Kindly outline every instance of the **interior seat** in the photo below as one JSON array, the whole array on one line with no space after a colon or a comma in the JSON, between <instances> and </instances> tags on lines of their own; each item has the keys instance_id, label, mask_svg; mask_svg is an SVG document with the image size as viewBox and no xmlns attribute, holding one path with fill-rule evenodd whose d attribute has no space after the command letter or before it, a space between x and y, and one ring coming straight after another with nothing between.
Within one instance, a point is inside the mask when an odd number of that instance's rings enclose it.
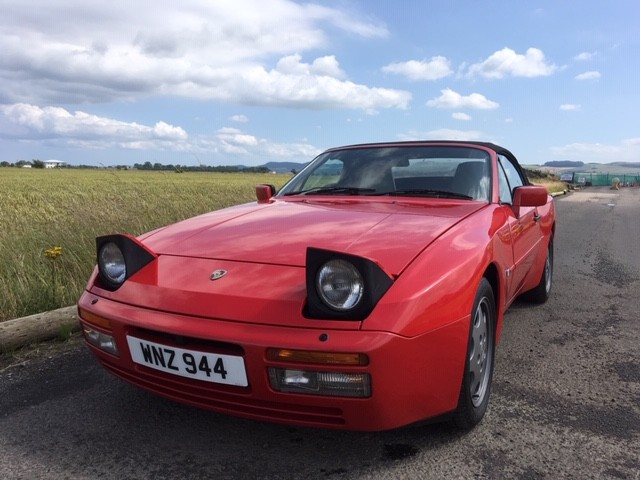
<instances>
[{"instance_id":1,"label":"interior seat","mask_svg":"<svg viewBox=\"0 0 640 480\"><path fill-rule=\"evenodd\" d=\"M488 201L489 181L487 170L486 162L481 161L475 162L465 162L458 165L451 184L451 191L472 197L475 200L484 200Z\"/></svg>"}]
</instances>

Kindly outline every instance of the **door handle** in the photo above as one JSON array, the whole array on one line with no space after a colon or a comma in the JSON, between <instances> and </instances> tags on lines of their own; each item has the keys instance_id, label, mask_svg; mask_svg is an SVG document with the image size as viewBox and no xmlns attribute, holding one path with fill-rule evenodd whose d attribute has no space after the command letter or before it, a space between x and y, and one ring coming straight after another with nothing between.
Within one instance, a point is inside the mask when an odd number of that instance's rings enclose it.
<instances>
[{"instance_id":1,"label":"door handle","mask_svg":"<svg viewBox=\"0 0 640 480\"><path fill-rule=\"evenodd\" d=\"M535 223L536 222L540 221L542 217L541 216L541 215L536 212L535 211L533 219L534 219Z\"/></svg>"}]
</instances>

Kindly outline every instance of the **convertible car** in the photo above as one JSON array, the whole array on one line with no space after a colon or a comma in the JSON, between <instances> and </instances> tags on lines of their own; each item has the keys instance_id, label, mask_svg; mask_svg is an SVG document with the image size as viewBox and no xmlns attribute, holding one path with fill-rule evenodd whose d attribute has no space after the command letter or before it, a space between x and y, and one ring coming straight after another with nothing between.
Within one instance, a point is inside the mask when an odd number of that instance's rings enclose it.
<instances>
[{"instance_id":1,"label":"convertible car","mask_svg":"<svg viewBox=\"0 0 640 480\"><path fill-rule=\"evenodd\" d=\"M277 193L272 185L257 185L255 202L215 211L141 235L113 234L97 238L97 265L77 306L87 344L108 371L137 386L173 400L227 414L299 426L368 431L392 429L427 419L446 419L466 430L482 420L490 395L495 354L506 310L518 296L537 303L547 301L552 285L555 209L545 187L531 185L513 154L494 143L419 141L355 145L330 149L319 155Z\"/></svg>"}]
</instances>

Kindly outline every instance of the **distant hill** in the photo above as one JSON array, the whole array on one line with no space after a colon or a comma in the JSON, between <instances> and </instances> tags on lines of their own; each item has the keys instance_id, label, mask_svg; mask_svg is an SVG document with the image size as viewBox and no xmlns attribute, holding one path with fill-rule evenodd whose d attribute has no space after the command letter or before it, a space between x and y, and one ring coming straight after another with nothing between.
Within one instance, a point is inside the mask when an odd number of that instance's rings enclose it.
<instances>
[{"instance_id":1,"label":"distant hill","mask_svg":"<svg viewBox=\"0 0 640 480\"><path fill-rule=\"evenodd\" d=\"M582 167L584 166L584 162L580 161L549 161L544 163L544 166L548 167L559 168L577 168Z\"/></svg>"},{"instance_id":2,"label":"distant hill","mask_svg":"<svg viewBox=\"0 0 640 480\"><path fill-rule=\"evenodd\" d=\"M636 168L640 168L640 162L613 162L608 165L614 165L619 167Z\"/></svg>"},{"instance_id":3,"label":"distant hill","mask_svg":"<svg viewBox=\"0 0 640 480\"><path fill-rule=\"evenodd\" d=\"M286 173L290 172L294 169L298 173L307 163L285 162L269 162L260 166L266 168L270 171L280 173Z\"/></svg>"},{"instance_id":4,"label":"distant hill","mask_svg":"<svg viewBox=\"0 0 640 480\"><path fill-rule=\"evenodd\" d=\"M572 163L570 162L548 162L543 165L521 165L528 170L540 170L560 174L568 172L600 174L629 174L638 175L640 168L640 162L624 162L619 161L608 163L584 163L580 166L559 166L556 164Z\"/></svg>"}]
</instances>

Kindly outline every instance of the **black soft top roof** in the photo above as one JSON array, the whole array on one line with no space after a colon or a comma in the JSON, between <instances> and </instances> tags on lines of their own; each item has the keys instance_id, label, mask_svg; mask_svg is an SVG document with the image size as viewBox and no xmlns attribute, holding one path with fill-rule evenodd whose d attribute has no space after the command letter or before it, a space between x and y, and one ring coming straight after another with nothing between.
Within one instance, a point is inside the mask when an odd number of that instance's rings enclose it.
<instances>
[{"instance_id":1,"label":"black soft top roof","mask_svg":"<svg viewBox=\"0 0 640 480\"><path fill-rule=\"evenodd\" d=\"M482 146L492 150L499 154L507 156L517 161L515 155L505 148L490 142L472 141L440 140L416 140L414 141L380 142L357 144L349 145L327 149L326 151L355 148L381 147L402 146L439 145L444 145L449 144L453 145Z\"/></svg>"},{"instance_id":2,"label":"black soft top roof","mask_svg":"<svg viewBox=\"0 0 640 480\"><path fill-rule=\"evenodd\" d=\"M497 154L502 155L510 159L525 180L525 186L530 184L527 176L515 155L505 148L491 142L471 141L441 140L416 140L413 141L379 142L349 145L327 149L325 152L356 148L396 147L403 146L416 146L443 145L470 146L481 146L492 150Z\"/></svg>"}]
</instances>

